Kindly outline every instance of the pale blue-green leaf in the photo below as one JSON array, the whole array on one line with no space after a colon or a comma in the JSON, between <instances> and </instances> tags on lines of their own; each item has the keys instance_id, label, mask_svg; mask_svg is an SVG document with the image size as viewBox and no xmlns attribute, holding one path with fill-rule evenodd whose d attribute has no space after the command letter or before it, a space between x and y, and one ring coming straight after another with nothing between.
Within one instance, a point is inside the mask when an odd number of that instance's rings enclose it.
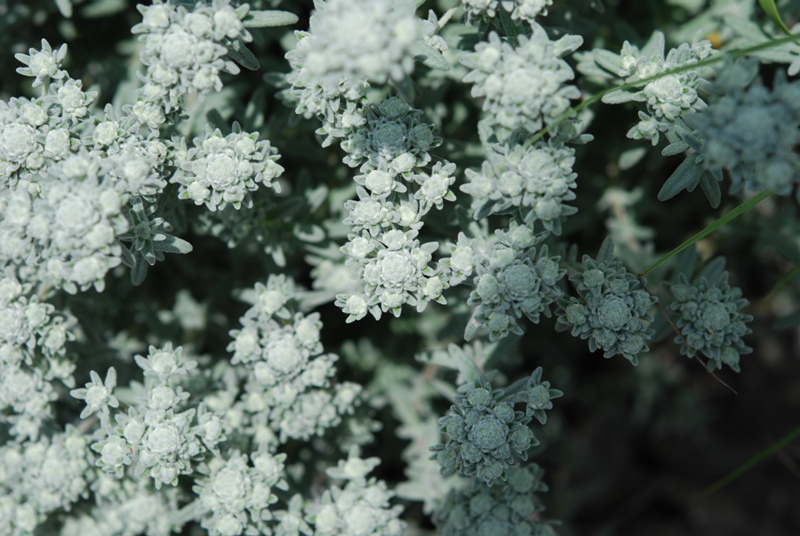
<instances>
[{"instance_id":1,"label":"pale blue-green leaf","mask_svg":"<svg viewBox=\"0 0 800 536\"><path fill-rule=\"evenodd\" d=\"M700 176L700 185L703 192L706 196L712 208L718 208L721 201L721 192L719 182L707 171Z\"/></svg>"},{"instance_id":2,"label":"pale blue-green leaf","mask_svg":"<svg viewBox=\"0 0 800 536\"><path fill-rule=\"evenodd\" d=\"M131 268L134 267L136 260L134 256L125 244L121 244L121 260L122 264Z\"/></svg>"},{"instance_id":3,"label":"pale blue-green leaf","mask_svg":"<svg viewBox=\"0 0 800 536\"><path fill-rule=\"evenodd\" d=\"M411 52L414 57L419 60L425 65L433 69L445 71L449 70L451 68L450 64L440 51L424 42L425 41L417 40L411 47Z\"/></svg>"},{"instance_id":4,"label":"pale blue-green leaf","mask_svg":"<svg viewBox=\"0 0 800 536\"><path fill-rule=\"evenodd\" d=\"M628 102L638 100L634 93L626 91L620 90L615 90L603 95L601 101L607 104L620 104Z\"/></svg>"},{"instance_id":5,"label":"pale blue-green leaf","mask_svg":"<svg viewBox=\"0 0 800 536\"><path fill-rule=\"evenodd\" d=\"M716 257L705 265L697 277L697 282L704 277L708 282L715 280L718 276L722 274L725 268L726 261L725 257Z\"/></svg>"},{"instance_id":6,"label":"pale blue-green leaf","mask_svg":"<svg viewBox=\"0 0 800 536\"><path fill-rule=\"evenodd\" d=\"M294 235L303 242L314 243L322 241L325 237L325 232L320 226L316 225L305 224L303 225L296 225L294 228Z\"/></svg>"},{"instance_id":7,"label":"pale blue-green leaf","mask_svg":"<svg viewBox=\"0 0 800 536\"><path fill-rule=\"evenodd\" d=\"M620 156L618 160L618 167L622 170L628 170L637 164L647 154L647 149L643 147L638 147L624 151Z\"/></svg>"},{"instance_id":8,"label":"pale blue-green leaf","mask_svg":"<svg viewBox=\"0 0 800 536\"><path fill-rule=\"evenodd\" d=\"M125 0L98 0L82 8L80 12L83 17L90 18L97 18L106 17L120 12L129 7L129 3Z\"/></svg>"},{"instance_id":9,"label":"pale blue-green leaf","mask_svg":"<svg viewBox=\"0 0 800 536\"><path fill-rule=\"evenodd\" d=\"M164 240L152 242L154 251L162 251L167 253L184 254L190 253L193 249L192 245L188 242L172 235L165 235Z\"/></svg>"},{"instance_id":10,"label":"pale blue-green leaf","mask_svg":"<svg viewBox=\"0 0 800 536\"><path fill-rule=\"evenodd\" d=\"M684 160L667 180L658 194L658 200L663 201L669 200L684 190L692 191L697 185L704 170L703 166L696 162L696 156L692 155Z\"/></svg>"},{"instance_id":11,"label":"pale blue-green leaf","mask_svg":"<svg viewBox=\"0 0 800 536\"><path fill-rule=\"evenodd\" d=\"M296 23L300 20L295 14L290 12L277 10L266 10L262 11L250 11L247 16L242 22L246 28L271 27L291 25Z\"/></svg>"},{"instance_id":12,"label":"pale blue-green leaf","mask_svg":"<svg viewBox=\"0 0 800 536\"><path fill-rule=\"evenodd\" d=\"M230 41L228 48L228 55L237 63L246 69L256 71L260 66L258 61L249 49L240 40Z\"/></svg>"},{"instance_id":13,"label":"pale blue-green leaf","mask_svg":"<svg viewBox=\"0 0 800 536\"><path fill-rule=\"evenodd\" d=\"M67 18L71 18L73 12L72 7L71 0L55 0L56 5L59 11L63 17Z\"/></svg>"},{"instance_id":14,"label":"pale blue-green leaf","mask_svg":"<svg viewBox=\"0 0 800 536\"><path fill-rule=\"evenodd\" d=\"M407 102L410 103L414 102L415 98L415 92L412 79L408 76L404 76L401 80L392 80L391 83L393 87L397 90L401 98Z\"/></svg>"},{"instance_id":15,"label":"pale blue-green leaf","mask_svg":"<svg viewBox=\"0 0 800 536\"><path fill-rule=\"evenodd\" d=\"M135 264L131 271L131 281L134 286L138 286L143 282L145 278L147 273L148 265L145 261L143 257L137 255Z\"/></svg>"},{"instance_id":16,"label":"pale blue-green leaf","mask_svg":"<svg viewBox=\"0 0 800 536\"><path fill-rule=\"evenodd\" d=\"M614 257L614 243L611 237L606 237L603 242L598 252L596 259L599 262L606 262L611 261Z\"/></svg>"}]
</instances>

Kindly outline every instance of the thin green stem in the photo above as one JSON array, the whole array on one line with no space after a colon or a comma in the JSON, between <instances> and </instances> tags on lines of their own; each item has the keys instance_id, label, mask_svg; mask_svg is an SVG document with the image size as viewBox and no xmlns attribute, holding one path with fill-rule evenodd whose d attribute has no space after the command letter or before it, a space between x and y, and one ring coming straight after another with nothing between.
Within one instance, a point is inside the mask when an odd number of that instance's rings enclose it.
<instances>
[{"instance_id":1,"label":"thin green stem","mask_svg":"<svg viewBox=\"0 0 800 536\"><path fill-rule=\"evenodd\" d=\"M745 462L730 473L707 488L705 494L711 494L715 493L748 471L756 465L774 454L799 437L800 437L800 426L785 436Z\"/></svg>"},{"instance_id":2,"label":"thin green stem","mask_svg":"<svg viewBox=\"0 0 800 536\"><path fill-rule=\"evenodd\" d=\"M713 232L723 225L737 217L771 195L771 191L767 190L760 193L746 201L727 213L705 228L668 253L658 259L638 274L640 278L664 262L668 260Z\"/></svg>"},{"instance_id":3,"label":"thin green stem","mask_svg":"<svg viewBox=\"0 0 800 536\"><path fill-rule=\"evenodd\" d=\"M705 67L721 62L726 57L737 58L749 55L795 41L800 38L800 34L793 34L787 37L772 40L746 48L727 51L694 63L681 66L650 76L602 90L561 114L554 122L546 126L541 130L522 144L523 151L542 138L554 128L568 119L600 100L606 95L613 92L630 90L667 76Z\"/></svg>"}]
</instances>

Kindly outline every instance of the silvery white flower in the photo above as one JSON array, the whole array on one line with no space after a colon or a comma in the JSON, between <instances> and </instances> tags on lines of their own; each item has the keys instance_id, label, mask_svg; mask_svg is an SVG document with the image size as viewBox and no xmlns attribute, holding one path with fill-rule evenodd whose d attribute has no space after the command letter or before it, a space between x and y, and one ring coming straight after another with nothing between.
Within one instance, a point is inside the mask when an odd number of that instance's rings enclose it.
<instances>
[{"instance_id":1,"label":"silvery white flower","mask_svg":"<svg viewBox=\"0 0 800 536\"><path fill-rule=\"evenodd\" d=\"M520 34L516 48L493 32L489 34L488 39L477 44L474 53L465 54L461 61L471 71L464 77L463 82L473 83L471 96L483 99L483 109L489 122L500 127L499 136L505 139L511 132L521 129L530 133L536 133L544 126L552 123L569 108L571 99L580 98L580 92L576 86L564 85L575 77L572 69L562 57L578 48L583 43L580 36L566 35L556 41L551 41L543 27L532 22L533 34L529 37Z\"/></svg>"}]
</instances>

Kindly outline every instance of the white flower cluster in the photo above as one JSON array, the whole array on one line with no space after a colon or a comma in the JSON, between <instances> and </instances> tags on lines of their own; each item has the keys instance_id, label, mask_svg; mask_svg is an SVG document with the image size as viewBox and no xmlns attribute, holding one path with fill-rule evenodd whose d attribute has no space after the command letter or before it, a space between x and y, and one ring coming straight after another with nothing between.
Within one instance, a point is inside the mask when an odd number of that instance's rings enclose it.
<instances>
[{"instance_id":1,"label":"white flower cluster","mask_svg":"<svg viewBox=\"0 0 800 536\"><path fill-rule=\"evenodd\" d=\"M204 134L193 139L194 146L186 152L185 147L177 151L180 155L177 160L180 168L169 181L179 184L179 198L193 200L196 205L204 204L211 211L222 210L229 204L238 210L243 205L248 208L253 205L248 193L257 190L259 183L278 190L278 184L273 182L284 170L276 162L280 157L267 140L258 141L258 133L243 133L238 123L234 123L232 133L224 137L219 129L214 130L208 125Z\"/></svg>"},{"instance_id":2,"label":"white flower cluster","mask_svg":"<svg viewBox=\"0 0 800 536\"><path fill-rule=\"evenodd\" d=\"M226 460L216 456L209 462L208 477L196 480L193 490L198 495L201 524L212 536L237 536L241 534L271 534L267 523L273 518L268 507L278 501L272 490L276 488L284 490L288 487L283 479L285 454L274 455L263 452L256 452L248 456L253 465L249 464L246 456L234 450Z\"/></svg>"},{"instance_id":3,"label":"white flower cluster","mask_svg":"<svg viewBox=\"0 0 800 536\"><path fill-rule=\"evenodd\" d=\"M553 0L460 0L470 17L484 16L494 18L500 8L511 14L512 20L523 20L527 22L532 23L537 16L547 16L547 8L552 5Z\"/></svg>"},{"instance_id":4,"label":"white flower cluster","mask_svg":"<svg viewBox=\"0 0 800 536\"><path fill-rule=\"evenodd\" d=\"M343 222L354 228L342 250L348 255L347 264L364 287L361 291L337 296L336 304L348 315L348 322L360 319L370 313L377 319L387 311L399 317L403 304L415 305L420 312L430 300L445 303L441 293L447 285L437 266L432 265L432 254L439 248L436 242L420 243L416 238L422 225L421 218L433 208L442 209L444 201L452 201L456 199L450 188L454 182L455 165L444 161L436 163L429 171L424 170L432 159L428 151L442 142L434 136L432 126L421 121L421 111L412 109L400 98L392 97L367 110L365 125L352 131L351 135L342 142L342 147L348 154L343 161L352 167L360 166L356 179L358 200L348 200L344 207L350 212Z\"/></svg>"},{"instance_id":5,"label":"white flower cluster","mask_svg":"<svg viewBox=\"0 0 800 536\"><path fill-rule=\"evenodd\" d=\"M187 520L181 514L179 503L179 488L173 487L155 490L148 480L120 480L100 472L93 476L91 487L94 497L95 503L88 512L82 511L66 518L60 531L60 536L84 536L94 534L106 536L139 536L143 534L150 536L168 536L175 533Z\"/></svg>"},{"instance_id":6,"label":"white flower cluster","mask_svg":"<svg viewBox=\"0 0 800 536\"><path fill-rule=\"evenodd\" d=\"M697 162L716 176L721 176L721 169L728 170L731 181L730 193L735 194L744 190L756 192L770 190L780 195L789 196L800 181L800 155L796 152L800 141L800 81L787 82L784 71L777 70L772 89L768 89L758 80L753 82L758 70L758 61L729 64L709 87L712 95L709 107L698 113L685 116L684 121L694 130L690 136L686 136L686 145L694 148L702 158ZM700 141L692 144L692 136Z\"/></svg>"},{"instance_id":7,"label":"white flower cluster","mask_svg":"<svg viewBox=\"0 0 800 536\"><path fill-rule=\"evenodd\" d=\"M448 285L456 285L470 278L475 289L471 292L468 304L476 307L465 331L465 340L471 340L479 327L487 326L491 341L507 336L511 333L522 334L523 330L516 321L524 316L538 324L541 313L550 318L550 306L562 296L563 292L558 286L558 282L567 272L559 266L560 257L550 257L546 246L536 247L545 235L535 235L531 227L512 222L509 230L496 230L494 240L471 238L459 232L458 243L449 245L452 254L441 262L449 278Z\"/></svg>"},{"instance_id":8,"label":"white flower cluster","mask_svg":"<svg viewBox=\"0 0 800 536\"><path fill-rule=\"evenodd\" d=\"M182 378L197 366L197 362L183 356L182 347L174 348L168 343L162 348L150 347L147 357L137 355L134 360L144 372L145 384L136 391L137 396L126 412L112 412L113 424L104 416L91 448L100 455L96 463L104 471L119 478L123 476L128 466L133 467L132 475L139 480L146 475L153 479L156 489L160 489L163 484L174 486L178 481L178 476L193 473L193 461L207 451L216 452L216 445L225 439L225 431L221 419L202 404L197 408L186 409L189 396L178 384ZM83 399L88 404L83 416L98 411L105 414L119 402L113 394L115 374L109 371L105 382L100 383L98 374L93 376L86 389L72 390L72 396Z\"/></svg>"},{"instance_id":9,"label":"white flower cluster","mask_svg":"<svg viewBox=\"0 0 800 536\"><path fill-rule=\"evenodd\" d=\"M95 116L90 111L97 92L84 92L80 82L72 79L60 67L66 48L54 53L45 40L42 50L17 57L29 66L19 71L35 78L35 83L54 79L36 99L14 98L0 104L0 185L4 186L0 191L0 267L12 267L27 281L47 284L73 293L93 287L102 291L106 272L122 263L134 267L137 255L146 255L150 264L164 257L161 252L184 253L192 250L190 245L166 233L169 225L152 224L150 216L133 217L135 228L126 216L126 204L147 201L147 209L152 208L166 183L163 176L169 160L167 146L153 133L143 136L135 119L129 116L120 117L111 105ZM155 226L159 231L143 237L141 231ZM136 242L131 252L119 240Z\"/></svg>"},{"instance_id":10,"label":"white flower cluster","mask_svg":"<svg viewBox=\"0 0 800 536\"><path fill-rule=\"evenodd\" d=\"M339 359L335 354L324 354L320 339L321 324L318 312L306 316L301 313L291 313L287 305L291 306L298 292L293 282L284 276L270 276L266 285L257 283L253 291L242 297L253 305L240 320L242 328L230 331L234 341L227 347L233 354L231 364L241 365L246 373L245 396L230 409L251 428L258 444L270 451L291 439L307 440L340 423L342 414L352 412L359 399L361 388L356 384L346 381L331 387L331 379L335 373L334 363Z\"/></svg>"},{"instance_id":11,"label":"white flower cluster","mask_svg":"<svg viewBox=\"0 0 800 536\"><path fill-rule=\"evenodd\" d=\"M336 536L344 534L355 536L399 536L403 534L404 524L399 518L402 511L402 506L390 506L389 501L395 495L388 490L385 483L367 475L381 462L378 458L360 459L358 449L354 448L349 451L348 460L340 460L336 468L331 468L326 471L329 477L348 481L344 487L333 486L324 492L323 496L307 507L307 517L310 523L314 525L314 535L319 536Z\"/></svg>"},{"instance_id":12,"label":"white flower cluster","mask_svg":"<svg viewBox=\"0 0 800 536\"><path fill-rule=\"evenodd\" d=\"M415 16L415 0L317 0L309 22L309 31L296 31L297 46L285 56L293 69L286 79L291 85L290 95L297 104L296 113L307 116L318 115L329 132L347 129L360 123L363 119L358 103L369 87L370 82L383 84L390 80L401 80L414 70L413 46L427 34L424 23Z\"/></svg>"},{"instance_id":13,"label":"white flower cluster","mask_svg":"<svg viewBox=\"0 0 800 536\"><path fill-rule=\"evenodd\" d=\"M86 475L90 467L90 455L87 445L87 440L76 428L68 426L66 430L51 437L41 437L38 441L20 444L12 442L0 446L0 534L13 536L33 534L34 529L51 513L70 509L73 504L86 495L87 487Z\"/></svg>"},{"instance_id":14,"label":"white flower cluster","mask_svg":"<svg viewBox=\"0 0 800 536\"><path fill-rule=\"evenodd\" d=\"M191 11L182 5L161 0L155 0L151 6L137 5L137 9L142 13L143 21L132 28L133 34L139 34L143 45L141 60L147 67L138 101L130 110L139 122L156 129L168 119L165 115L180 108L185 94L218 91L222 88L221 72L238 73L239 69L234 62L224 58L229 53L225 45L233 40L248 42L252 40L251 34L246 30L242 21L249 11L247 3L234 8L229 0L212 0L210 5L200 2L195 3Z\"/></svg>"},{"instance_id":15,"label":"white flower cluster","mask_svg":"<svg viewBox=\"0 0 800 536\"><path fill-rule=\"evenodd\" d=\"M570 100L580 98L580 92L577 87L564 84L574 78L574 71L562 57L578 48L583 42L582 36L566 35L555 41L551 41L544 28L533 22L531 36L519 35L517 47L502 39L494 32L490 33L487 41L482 41L476 45L474 53L465 54L460 62L471 70L462 81L474 84L471 91L472 96L483 99L482 110L487 113L484 121L493 127L498 138L502 141L518 130L533 134L552 123L570 107Z\"/></svg>"},{"instance_id":16,"label":"white flower cluster","mask_svg":"<svg viewBox=\"0 0 800 536\"><path fill-rule=\"evenodd\" d=\"M11 423L10 434L20 440L38 438L43 425L52 419L51 403L57 399L57 391L53 383L56 379L68 387L74 387L72 375L75 366L66 356L65 343L75 338L73 331L76 321L72 316L55 312L53 305L40 302L32 292L30 283L22 284L15 278L0 272L0 422Z\"/></svg>"},{"instance_id":17,"label":"white flower cluster","mask_svg":"<svg viewBox=\"0 0 800 536\"><path fill-rule=\"evenodd\" d=\"M468 181L459 188L471 196L474 218L479 219L492 214L502 214L520 211L524 222L532 227L537 220L551 233L561 234L561 218L577 213L577 209L565 204L575 198L576 174L572 170L574 163L574 149L552 139L547 142L540 141L525 149L497 144L492 145L480 171L467 169L465 173Z\"/></svg>"},{"instance_id":18,"label":"white flower cluster","mask_svg":"<svg viewBox=\"0 0 800 536\"><path fill-rule=\"evenodd\" d=\"M617 90L603 96L603 103L618 104L632 101L646 103L647 112L639 111L640 122L627 133L629 138L650 140L653 145L657 145L661 134L674 133L677 119L687 113L704 109L707 105L697 93L697 89L707 76L712 72L710 68L697 68L663 76L647 83L638 91ZM716 53L708 40L698 40L691 44L684 43L665 54L665 38L663 33L656 31L642 49L625 41L620 54L600 49L579 55L578 70L600 82L616 78L628 83L655 76L670 70L695 64Z\"/></svg>"}]
</instances>

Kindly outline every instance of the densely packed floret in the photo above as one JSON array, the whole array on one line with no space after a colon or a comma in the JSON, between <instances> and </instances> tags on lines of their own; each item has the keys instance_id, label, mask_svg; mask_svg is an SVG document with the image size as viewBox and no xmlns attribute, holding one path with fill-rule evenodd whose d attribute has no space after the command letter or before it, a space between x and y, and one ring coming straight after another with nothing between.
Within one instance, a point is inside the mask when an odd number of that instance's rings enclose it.
<instances>
[{"instance_id":1,"label":"densely packed floret","mask_svg":"<svg viewBox=\"0 0 800 536\"><path fill-rule=\"evenodd\" d=\"M559 264L559 257L549 256L547 246L536 247L544 239L544 235L535 235L530 226L512 223L508 230L497 230L493 239L469 238L460 232L458 242L450 245L451 255L440 262L451 287L469 279L474 287L467 302L475 308L465 330L465 338L471 341L479 328L486 327L489 331L490 341L505 337L512 333L520 334L524 331L517 321L525 315L531 322L538 323L542 314L548 317L552 314L550 308L564 293L558 286L558 281L567 273Z\"/></svg>"},{"instance_id":2,"label":"densely packed floret","mask_svg":"<svg viewBox=\"0 0 800 536\"><path fill-rule=\"evenodd\" d=\"M166 115L180 109L185 94L218 91L222 88L221 73L227 72L235 74L239 72L238 66L225 56L229 53L226 46L236 39L247 43L253 38L242 22L250 9L247 3L234 8L229 0L212 0L211 5L199 2L190 10L183 6L169 1L155 0L152 6L137 5L137 9L142 13L143 21L132 28L132 32L139 35L143 45L141 60L147 67L139 100L131 109L139 121L155 129L166 120Z\"/></svg>"},{"instance_id":3,"label":"densely packed floret","mask_svg":"<svg viewBox=\"0 0 800 536\"><path fill-rule=\"evenodd\" d=\"M657 299L642 288L637 278L626 269L618 258L613 257L613 243L606 239L596 260L587 255L583 257L581 270L571 275L569 279L577 289L578 297L571 296L561 301L557 313L556 330L571 330L572 335L588 340L590 351L603 350L606 358L620 354L634 364L638 363L637 355L648 350L647 343L654 333L650 325L653 321L652 308Z\"/></svg>"},{"instance_id":4,"label":"densely packed floret","mask_svg":"<svg viewBox=\"0 0 800 536\"><path fill-rule=\"evenodd\" d=\"M258 133L243 133L238 123L234 123L232 133L224 137L219 129L206 128L205 134L194 139L194 146L184 153L185 149L181 151L176 163L181 167L169 181L180 185L179 197L183 199L191 199L198 205L204 204L211 211L221 210L228 204L238 209L243 205L249 208L252 204L249 194L258 188L258 183L278 189L277 183L272 182L284 171L282 167L275 162L280 158L276 149L271 147L268 140L258 141Z\"/></svg>"},{"instance_id":5,"label":"densely packed floret","mask_svg":"<svg viewBox=\"0 0 800 536\"><path fill-rule=\"evenodd\" d=\"M519 211L522 215L523 221L531 226L538 220L549 233L560 234L562 218L576 213L577 209L565 203L574 200L577 174L573 172L574 159L574 149L552 140L546 143L540 141L525 149L519 146L513 147L497 144L491 146L480 171L467 169L465 173L468 181L459 188L473 198L472 205L474 219L479 219L491 214L501 214Z\"/></svg>"},{"instance_id":6,"label":"densely packed floret","mask_svg":"<svg viewBox=\"0 0 800 536\"><path fill-rule=\"evenodd\" d=\"M242 328L230 331L233 339L227 349L233 353L231 363L242 368L240 373L247 379L244 388L245 396L229 410L238 412L240 421L258 431L256 441L266 449L272 451L290 439L309 439L340 423L344 414L351 413L359 402L361 387L353 382L342 382L333 386L331 381L336 371L334 365L338 358L335 354L324 354L320 338L321 323L317 312L306 316L301 313L292 313L299 290L292 281L284 276L270 276L266 284L259 283L241 297L253 305L240 320Z\"/></svg>"},{"instance_id":7,"label":"densely packed floret","mask_svg":"<svg viewBox=\"0 0 800 536\"><path fill-rule=\"evenodd\" d=\"M682 335L676 338L676 342L681 344L681 354L691 357L699 353L709 358L708 370L720 369L723 364L738 372L740 355L751 353L752 349L745 345L742 337L752 331L746 325L753 317L738 311L749 305L749 301L742 297L741 289L729 286L727 271L722 270L723 263L710 263L708 268L691 284L683 273L678 275L678 282L669 287L674 300L668 308L681 316L675 321Z\"/></svg>"},{"instance_id":8,"label":"densely packed floret","mask_svg":"<svg viewBox=\"0 0 800 536\"><path fill-rule=\"evenodd\" d=\"M471 70L464 78L464 82L473 83L471 96L483 99L482 109L486 112L485 120L494 127L499 138L504 139L518 129L532 134L538 132L543 126L551 124L570 107L570 100L580 98L580 92L577 87L564 84L574 78L574 71L562 57L578 48L584 40L579 36L567 35L555 41L551 41L543 27L533 22L531 36L517 35L518 44L514 46L511 42L504 41L494 32L490 33L487 40L477 44L474 53L464 55L461 62Z\"/></svg>"},{"instance_id":9,"label":"densely packed floret","mask_svg":"<svg viewBox=\"0 0 800 536\"><path fill-rule=\"evenodd\" d=\"M504 391L494 390L485 379L479 379L461 394L456 397L455 404L451 406L451 414L440 419L441 431L449 437L446 443L437 445L432 448L444 474L457 473L468 476L474 476L490 485L497 480L506 480L509 468L518 466L520 462L527 460L527 450L539 443L526 423L532 419L523 413L515 410L512 400L503 400Z\"/></svg>"},{"instance_id":10,"label":"densely packed floret","mask_svg":"<svg viewBox=\"0 0 800 536\"><path fill-rule=\"evenodd\" d=\"M465 489L452 490L438 509L434 517L434 522L441 536L486 536L493 535L516 536L556 536L556 532L552 524L542 520L540 515L544 508L536 499L536 494L548 491L547 485L542 481L543 471L536 463L527 466L510 469L507 481L490 486L474 479Z\"/></svg>"}]
</instances>

